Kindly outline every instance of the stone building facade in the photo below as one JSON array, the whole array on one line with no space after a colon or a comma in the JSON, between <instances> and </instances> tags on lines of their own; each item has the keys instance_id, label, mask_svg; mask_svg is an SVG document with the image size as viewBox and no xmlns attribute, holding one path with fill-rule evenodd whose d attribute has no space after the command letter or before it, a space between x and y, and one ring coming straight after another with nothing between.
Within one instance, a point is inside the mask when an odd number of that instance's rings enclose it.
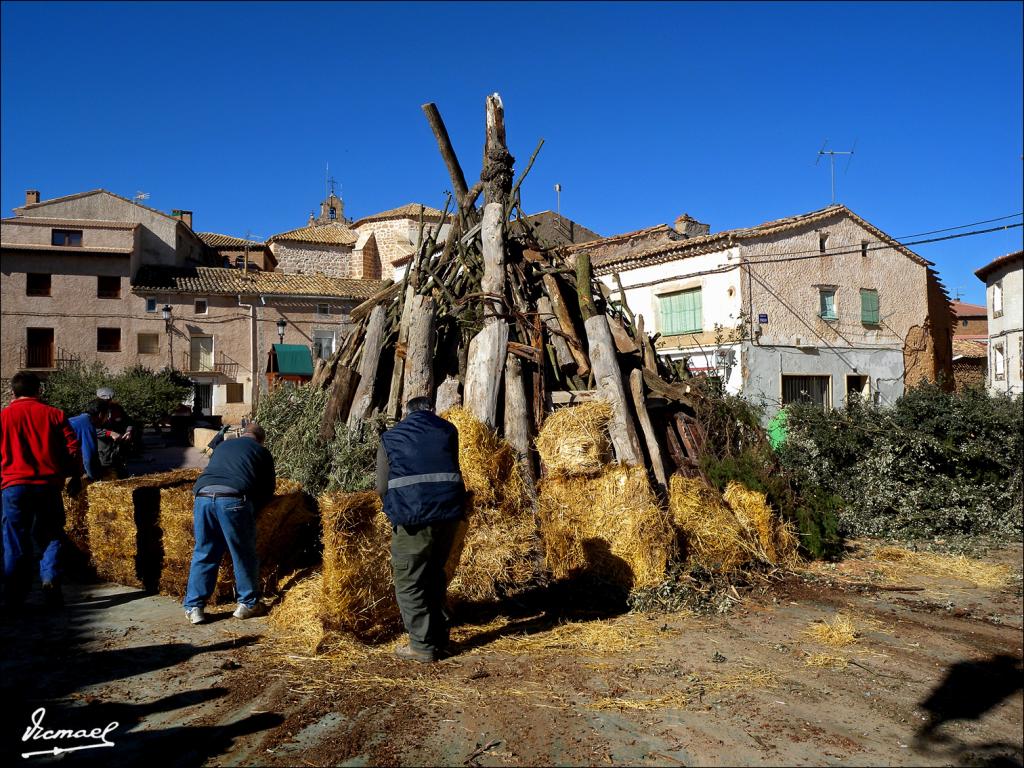
<instances>
[{"instance_id":1,"label":"stone building facade","mask_svg":"<svg viewBox=\"0 0 1024 768\"><path fill-rule=\"evenodd\" d=\"M646 331L660 333L658 352L672 359L686 359L691 371L721 377L728 390L762 402L770 414L786 403L805 398L827 407L839 407L852 393L882 403L894 401L907 387L925 379L951 381L952 321L945 292L928 263L840 204L825 209L748 228L714 233L689 217L681 217L675 227L660 226L570 247L569 254L588 253L598 274L619 302L615 273L624 286L625 300L632 313L644 316Z\"/></svg>"},{"instance_id":2,"label":"stone building facade","mask_svg":"<svg viewBox=\"0 0 1024 768\"><path fill-rule=\"evenodd\" d=\"M976 276L986 283L986 302L988 318L988 361L987 384L990 391L1017 395L1024 392L1024 252L1018 251L1000 257L975 272Z\"/></svg>"}]
</instances>

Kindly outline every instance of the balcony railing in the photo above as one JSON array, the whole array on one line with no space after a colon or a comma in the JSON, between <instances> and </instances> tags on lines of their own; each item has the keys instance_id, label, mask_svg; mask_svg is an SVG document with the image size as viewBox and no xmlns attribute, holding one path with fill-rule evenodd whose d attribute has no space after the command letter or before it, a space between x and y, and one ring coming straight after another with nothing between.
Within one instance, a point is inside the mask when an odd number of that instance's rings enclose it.
<instances>
[{"instance_id":1,"label":"balcony railing","mask_svg":"<svg viewBox=\"0 0 1024 768\"><path fill-rule=\"evenodd\" d=\"M229 357L221 353L215 359L211 359L209 355L200 355L194 356L189 353L182 353L180 364L181 370L187 374L211 374L222 375L228 378L236 379L240 365Z\"/></svg>"},{"instance_id":2,"label":"balcony railing","mask_svg":"<svg viewBox=\"0 0 1024 768\"><path fill-rule=\"evenodd\" d=\"M19 368L29 370L55 370L64 368L75 363L80 362L80 358L64 348L45 345L34 346L24 345L19 348Z\"/></svg>"}]
</instances>

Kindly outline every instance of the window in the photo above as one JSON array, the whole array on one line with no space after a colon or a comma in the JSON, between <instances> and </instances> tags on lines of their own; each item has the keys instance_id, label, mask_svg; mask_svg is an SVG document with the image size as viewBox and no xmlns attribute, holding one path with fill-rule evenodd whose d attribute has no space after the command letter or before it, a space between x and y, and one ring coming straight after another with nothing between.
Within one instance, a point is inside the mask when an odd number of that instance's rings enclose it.
<instances>
[{"instance_id":1,"label":"window","mask_svg":"<svg viewBox=\"0 0 1024 768\"><path fill-rule=\"evenodd\" d=\"M1003 308L1003 293L1001 280L993 284L992 299L993 317L998 317L1002 316Z\"/></svg>"},{"instance_id":2,"label":"window","mask_svg":"<svg viewBox=\"0 0 1024 768\"><path fill-rule=\"evenodd\" d=\"M805 376L797 375L782 375L782 402L784 406L793 403L811 403L823 408L830 407L830 377L818 375Z\"/></svg>"},{"instance_id":3,"label":"window","mask_svg":"<svg viewBox=\"0 0 1024 768\"><path fill-rule=\"evenodd\" d=\"M828 233L819 233L819 252L823 254L826 252L826 245L828 237Z\"/></svg>"},{"instance_id":4,"label":"window","mask_svg":"<svg viewBox=\"0 0 1024 768\"><path fill-rule=\"evenodd\" d=\"M660 332L665 335L700 332L702 328L702 292L701 287L680 292L658 296L658 302L660 318Z\"/></svg>"},{"instance_id":5,"label":"window","mask_svg":"<svg viewBox=\"0 0 1024 768\"><path fill-rule=\"evenodd\" d=\"M137 336L137 344L138 354L159 354L159 335L155 333L139 333Z\"/></svg>"},{"instance_id":6,"label":"window","mask_svg":"<svg viewBox=\"0 0 1024 768\"><path fill-rule=\"evenodd\" d=\"M188 370L200 372L209 372L214 370L213 353L214 338L211 336L191 336L190 341L190 357Z\"/></svg>"},{"instance_id":7,"label":"window","mask_svg":"<svg viewBox=\"0 0 1024 768\"><path fill-rule=\"evenodd\" d=\"M331 314L331 308L329 304L324 303L316 304L316 315L319 317L329 317Z\"/></svg>"},{"instance_id":8,"label":"window","mask_svg":"<svg viewBox=\"0 0 1024 768\"><path fill-rule=\"evenodd\" d=\"M97 298L120 298L121 294L121 278L118 276L98 276L97 281Z\"/></svg>"},{"instance_id":9,"label":"window","mask_svg":"<svg viewBox=\"0 0 1024 768\"><path fill-rule=\"evenodd\" d=\"M26 273L26 296L51 296L51 275L38 273Z\"/></svg>"},{"instance_id":10,"label":"window","mask_svg":"<svg viewBox=\"0 0 1024 768\"><path fill-rule=\"evenodd\" d=\"M121 352L121 328L102 328L97 328L97 352Z\"/></svg>"},{"instance_id":11,"label":"window","mask_svg":"<svg viewBox=\"0 0 1024 768\"><path fill-rule=\"evenodd\" d=\"M157 312L157 298L147 297L145 301L145 312Z\"/></svg>"},{"instance_id":12,"label":"window","mask_svg":"<svg viewBox=\"0 0 1024 768\"><path fill-rule=\"evenodd\" d=\"M226 403L240 403L244 402L244 391L242 383L233 383L226 383L226 395L225 399Z\"/></svg>"},{"instance_id":13,"label":"window","mask_svg":"<svg viewBox=\"0 0 1024 768\"><path fill-rule=\"evenodd\" d=\"M81 247L82 243L82 230L75 230L53 229L51 235L51 244L55 246L62 246Z\"/></svg>"},{"instance_id":14,"label":"window","mask_svg":"<svg viewBox=\"0 0 1024 768\"><path fill-rule=\"evenodd\" d=\"M337 209L332 205L329 209L329 219L332 221L336 220L337 216Z\"/></svg>"},{"instance_id":15,"label":"window","mask_svg":"<svg viewBox=\"0 0 1024 768\"><path fill-rule=\"evenodd\" d=\"M194 314L200 315L204 315L208 314L208 299L195 299L194 304Z\"/></svg>"},{"instance_id":16,"label":"window","mask_svg":"<svg viewBox=\"0 0 1024 768\"><path fill-rule=\"evenodd\" d=\"M861 241L861 256L865 258L868 256L868 241Z\"/></svg>"},{"instance_id":17,"label":"window","mask_svg":"<svg viewBox=\"0 0 1024 768\"><path fill-rule=\"evenodd\" d=\"M962 327L967 327L968 325L968 321L965 317L961 322Z\"/></svg>"},{"instance_id":18,"label":"window","mask_svg":"<svg viewBox=\"0 0 1024 768\"><path fill-rule=\"evenodd\" d=\"M837 320L835 302L836 292L836 288L819 288L819 302L820 306L819 313L820 317L827 320Z\"/></svg>"},{"instance_id":19,"label":"window","mask_svg":"<svg viewBox=\"0 0 1024 768\"><path fill-rule=\"evenodd\" d=\"M993 345L993 370L995 380L1003 380L1005 376L1005 359L1004 348L1002 344Z\"/></svg>"},{"instance_id":20,"label":"window","mask_svg":"<svg viewBox=\"0 0 1024 768\"><path fill-rule=\"evenodd\" d=\"M879 299L877 290L869 289L860 289L861 303L861 322L866 325L878 325L880 321L879 310Z\"/></svg>"},{"instance_id":21,"label":"window","mask_svg":"<svg viewBox=\"0 0 1024 768\"><path fill-rule=\"evenodd\" d=\"M861 375L846 375L846 393L848 402L852 396L859 397L866 403L870 395L869 377Z\"/></svg>"},{"instance_id":22,"label":"window","mask_svg":"<svg viewBox=\"0 0 1024 768\"><path fill-rule=\"evenodd\" d=\"M314 330L312 335L313 345L312 351L314 359L320 359L327 360L334 354L335 335L334 331L322 330Z\"/></svg>"},{"instance_id":23,"label":"window","mask_svg":"<svg viewBox=\"0 0 1024 768\"><path fill-rule=\"evenodd\" d=\"M26 331L26 341L25 358L23 364L25 368L43 368L47 369L55 367L54 354L54 328L36 328L28 327Z\"/></svg>"}]
</instances>

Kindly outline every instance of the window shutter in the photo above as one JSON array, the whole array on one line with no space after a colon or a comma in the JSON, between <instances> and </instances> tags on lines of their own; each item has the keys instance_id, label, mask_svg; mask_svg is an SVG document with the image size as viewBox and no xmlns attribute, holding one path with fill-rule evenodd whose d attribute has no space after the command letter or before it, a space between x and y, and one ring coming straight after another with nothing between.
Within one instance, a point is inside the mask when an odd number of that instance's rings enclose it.
<instances>
[{"instance_id":1,"label":"window shutter","mask_svg":"<svg viewBox=\"0 0 1024 768\"><path fill-rule=\"evenodd\" d=\"M879 323L879 298L876 290L861 289L862 323L874 325Z\"/></svg>"},{"instance_id":2,"label":"window shutter","mask_svg":"<svg viewBox=\"0 0 1024 768\"><path fill-rule=\"evenodd\" d=\"M659 297L659 309L661 324L661 332L666 335L697 332L702 330L702 301L701 288L689 290Z\"/></svg>"}]
</instances>

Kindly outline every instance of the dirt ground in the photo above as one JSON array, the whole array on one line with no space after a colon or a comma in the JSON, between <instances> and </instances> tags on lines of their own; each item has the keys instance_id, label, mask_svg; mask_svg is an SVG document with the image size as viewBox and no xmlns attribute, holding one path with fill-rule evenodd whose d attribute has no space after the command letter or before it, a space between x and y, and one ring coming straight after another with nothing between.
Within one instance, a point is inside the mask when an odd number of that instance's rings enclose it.
<instances>
[{"instance_id":1,"label":"dirt ground","mask_svg":"<svg viewBox=\"0 0 1024 768\"><path fill-rule=\"evenodd\" d=\"M343 647L325 661L286 643L266 619L235 621L224 608L207 626L190 627L176 601L113 585L70 587L67 608L57 615L32 605L24 615L3 617L0 670L9 705L0 737L6 765L39 763L201 765L471 765L1022 765L1022 638L1021 545L990 551L985 561L1009 566L1002 586L980 586L986 579L928 573L879 556L870 543L838 565L825 565L725 593L705 612L595 614L570 594L547 594L462 616L454 635L458 654L432 666L397 661L385 648ZM46 728L91 729L118 722L108 737L113 746L23 759L21 753L90 743L90 739L22 740L37 709L44 708Z\"/></svg>"}]
</instances>

